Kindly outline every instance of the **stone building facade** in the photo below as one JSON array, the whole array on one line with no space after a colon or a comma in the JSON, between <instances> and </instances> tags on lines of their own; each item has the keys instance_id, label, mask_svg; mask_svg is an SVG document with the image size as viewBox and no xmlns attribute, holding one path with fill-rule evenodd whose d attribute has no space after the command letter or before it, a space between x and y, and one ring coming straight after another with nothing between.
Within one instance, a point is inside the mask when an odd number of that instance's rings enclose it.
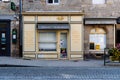
<instances>
[{"instance_id":1,"label":"stone building facade","mask_svg":"<svg viewBox=\"0 0 120 80\"><path fill-rule=\"evenodd\" d=\"M86 50L86 54L88 50L90 54L91 53L96 53L100 54L99 53L103 54L104 48L110 48L115 47L116 44L119 43L119 39L116 37L119 37L117 32L118 28L118 24L116 23L116 19L118 18L120 14L119 11L119 7L120 7L119 5L120 1L118 0L98 0L101 1L100 3L96 2L97 0L86 0L89 2L83 5L82 6L83 9L85 13L85 23L84 28L85 32L84 36L85 34L84 49Z\"/></svg>"},{"instance_id":2,"label":"stone building facade","mask_svg":"<svg viewBox=\"0 0 120 80\"><path fill-rule=\"evenodd\" d=\"M84 34L82 34L84 39L84 49L80 50L82 51L86 51L93 52L100 51L102 52L105 47L112 48L110 47L115 47L116 44L120 42L119 36L120 32L119 24L116 23L116 19L119 17L120 13L119 8L120 8L119 3L120 5L120 1L118 0L23 0L23 23L31 23L29 22L33 23L32 21L28 21L30 20L24 22L24 18L28 17L32 19L36 18L35 19L34 21L37 21L34 23L46 23L46 22L42 22L38 21L38 17L41 16L49 16L47 17L54 16L69 16L68 20L69 19L71 15L78 16L78 12L80 17L82 13L82 19L83 17L82 24L84 23L84 28L83 30ZM10 4L8 1L8 3L0 2L0 15L7 15L14 14L14 12L9 8ZM15 2L16 5L19 5L18 0L9 0ZM12 27L14 22L14 21L12 21L11 24ZM51 23L48 20L47 23ZM80 21L76 21L75 23L79 22ZM55 23L58 23L53 21L51 21ZM59 22L62 23L66 23L64 22ZM35 16L34 17L34 18L31 17ZM30 51L29 54L31 54ZM7 13L8 13L10 14L6 14ZM92 38L94 37L95 39ZM32 56L34 55L29 55ZM84 12L84 16L83 14ZM24 24L23 25L24 28ZM99 40L100 39L102 40ZM24 54L24 51L23 52Z\"/></svg>"},{"instance_id":3,"label":"stone building facade","mask_svg":"<svg viewBox=\"0 0 120 80\"><path fill-rule=\"evenodd\" d=\"M58 59L56 60L65 59L71 60L76 59L83 59L83 38L83 28L84 30L83 21L84 15L82 11L78 8L76 6L76 10L71 8L75 5L71 5L71 3L66 3L69 1L59 0L29 0L31 1L24 0L23 3L23 43L23 57L26 58L45 59ZM31 34L31 36L27 36L27 34ZM24 5L27 4L29 5ZM54 2L51 2L52 1Z\"/></svg>"}]
</instances>

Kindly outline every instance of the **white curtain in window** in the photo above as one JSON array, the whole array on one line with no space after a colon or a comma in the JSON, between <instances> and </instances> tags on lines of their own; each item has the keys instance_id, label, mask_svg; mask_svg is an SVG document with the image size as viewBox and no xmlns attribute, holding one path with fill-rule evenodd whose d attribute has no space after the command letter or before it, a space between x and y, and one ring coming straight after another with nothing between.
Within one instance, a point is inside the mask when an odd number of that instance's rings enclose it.
<instances>
[{"instance_id":1,"label":"white curtain in window","mask_svg":"<svg viewBox=\"0 0 120 80\"><path fill-rule=\"evenodd\" d=\"M42 42L55 42L56 40L56 33L54 32L41 32L40 34L39 41Z\"/></svg>"},{"instance_id":2,"label":"white curtain in window","mask_svg":"<svg viewBox=\"0 0 120 80\"><path fill-rule=\"evenodd\" d=\"M93 4L104 4L105 2L105 0L92 0Z\"/></svg>"},{"instance_id":3,"label":"white curtain in window","mask_svg":"<svg viewBox=\"0 0 120 80\"><path fill-rule=\"evenodd\" d=\"M55 51L56 49L56 43L40 43L39 47L41 51Z\"/></svg>"},{"instance_id":4,"label":"white curtain in window","mask_svg":"<svg viewBox=\"0 0 120 80\"><path fill-rule=\"evenodd\" d=\"M56 51L56 33L54 32L42 32L40 33L39 42L39 47L40 51Z\"/></svg>"}]
</instances>

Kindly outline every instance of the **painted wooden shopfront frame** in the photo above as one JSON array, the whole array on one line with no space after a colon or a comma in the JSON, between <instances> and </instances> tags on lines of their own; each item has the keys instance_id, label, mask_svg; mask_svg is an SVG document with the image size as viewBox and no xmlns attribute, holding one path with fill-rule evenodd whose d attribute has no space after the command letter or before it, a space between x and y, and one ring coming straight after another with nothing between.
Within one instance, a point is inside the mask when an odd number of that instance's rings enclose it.
<instances>
[{"instance_id":1,"label":"painted wooden shopfront frame","mask_svg":"<svg viewBox=\"0 0 120 80\"><path fill-rule=\"evenodd\" d=\"M71 59L83 59L83 14L80 14L80 13L71 13L72 14L62 13L62 14L56 14L56 15L53 15L53 13L50 13L51 14L45 15L45 14L40 14L39 13L36 15L37 14L31 13L31 14L28 14L28 13L23 13L24 16L23 16L24 24L23 24L23 56L24 58L36 58L36 59L62 59L60 58L60 33L67 33L67 46L68 48L67 48L68 55L66 59L72 60ZM40 35L38 33L42 31L42 32L50 31L50 32L56 32L57 34L56 38L57 38L57 51L56 52L45 52L43 51L42 52L38 50L38 36ZM67 23L70 24L70 29L69 30L39 30L37 29L37 25L38 23ZM25 27L26 27L26 25L28 25L32 27L30 30L33 30L31 32L31 34L36 36L33 36L30 38L30 35L29 38L26 38L26 37L29 33L26 33L26 28ZM74 31L76 31L77 30L77 32L79 35L77 36L78 38L75 38L73 34L74 34ZM30 46L28 50L26 50L26 46L32 44L34 46L34 48L32 46L30 50ZM32 40L31 42L29 41L29 39ZM33 41L34 44L31 43ZM75 43L77 41L78 43ZM26 40L24 40L26 38ZM34 38L33 40L32 38ZM75 45L73 43L75 43ZM34 29L33 26L34 26ZM28 31L29 31L29 28ZM75 40L75 39L77 39ZM30 42L30 44L29 43ZM33 34L32 33L33 33ZM79 36L79 37L78 36ZM74 38L74 39L73 38ZM28 40L27 40L28 39ZM72 40L73 39L73 40ZM73 40L74 40L74 41ZM28 43L28 44L27 43ZM27 44L27 45L26 45ZM79 44L79 45L78 45Z\"/></svg>"}]
</instances>

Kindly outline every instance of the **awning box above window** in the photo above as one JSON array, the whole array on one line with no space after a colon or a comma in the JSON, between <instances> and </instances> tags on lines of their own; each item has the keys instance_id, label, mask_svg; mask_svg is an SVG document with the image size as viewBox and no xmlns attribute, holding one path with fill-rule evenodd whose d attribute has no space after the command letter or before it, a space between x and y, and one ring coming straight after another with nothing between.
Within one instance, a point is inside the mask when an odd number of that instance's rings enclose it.
<instances>
[{"instance_id":1,"label":"awning box above window","mask_svg":"<svg viewBox=\"0 0 120 80\"><path fill-rule=\"evenodd\" d=\"M62 24L58 23L53 24L55 23L52 24L52 23L48 24L38 24L37 28L40 29L50 29L48 30L55 29L69 29L70 28L69 24L65 23L64 24L60 23Z\"/></svg>"},{"instance_id":2,"label":"awning box above window","mask_svg":"<svg viewBox=\"0 0 120 80\"><path fill-rule=\"evenodd\" d=\"M84 19L85 21L84 25L85 24L116 24L116 18L86 18Z\"/></svg>"}]
</instances>

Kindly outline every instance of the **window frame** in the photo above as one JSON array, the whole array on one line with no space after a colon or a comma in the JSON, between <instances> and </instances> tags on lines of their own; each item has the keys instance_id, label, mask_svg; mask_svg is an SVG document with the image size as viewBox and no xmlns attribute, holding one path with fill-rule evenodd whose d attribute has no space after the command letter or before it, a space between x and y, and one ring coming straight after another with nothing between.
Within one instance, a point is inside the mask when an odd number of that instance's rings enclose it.
<instances>
[{"instance_id":1,"label":"window frame","mask_svg":"<svg viewBox=\"0 0 120 80\"><path fill-rule=\"evenodd\" d=\"M55 3L55 0L51 0L53 1L53 3L49 3L49 0L46 0L46 3L49 5L56 5L60 4L60 0L58 0L58 3Z\"/></svg>"}]
</instances>

